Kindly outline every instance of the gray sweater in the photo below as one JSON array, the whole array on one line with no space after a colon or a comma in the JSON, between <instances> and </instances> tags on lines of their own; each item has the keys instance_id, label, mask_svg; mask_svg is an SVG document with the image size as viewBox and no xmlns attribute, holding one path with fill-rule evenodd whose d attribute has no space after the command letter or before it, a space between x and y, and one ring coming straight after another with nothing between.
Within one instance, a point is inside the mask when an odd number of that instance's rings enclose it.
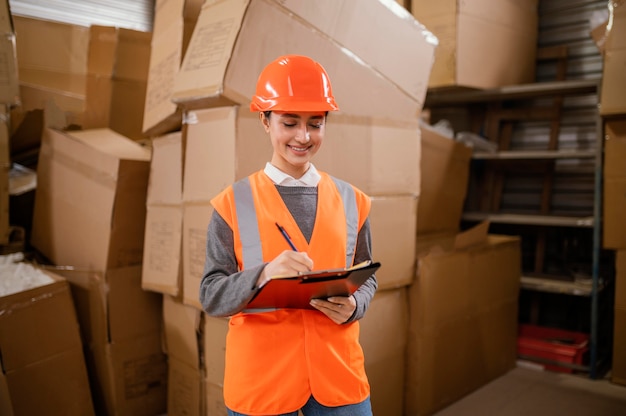
<instances>
[{"instance_id":1,"label":"gray sweater","mask_svg":"<svg viewBox=\"0 0 626 416\"><path fill-rule=\"evenodd\" d=\"M239 272L234 250L233 231L215 210L208 226L205 265L200 287L200 301L204 310L211 316L226 317L242 311L258 290L255 285L266 263ZM310 241L316 218L317 187L292 187L276 185L287 207L307 240ZM377 288L377 281L374 273L354 294L357 306L355 312L347 322L362 319ZM371 237L369 219L367 219L359 231L355 255L354 264L371 259Z\"/></svg>"}]
</instances>

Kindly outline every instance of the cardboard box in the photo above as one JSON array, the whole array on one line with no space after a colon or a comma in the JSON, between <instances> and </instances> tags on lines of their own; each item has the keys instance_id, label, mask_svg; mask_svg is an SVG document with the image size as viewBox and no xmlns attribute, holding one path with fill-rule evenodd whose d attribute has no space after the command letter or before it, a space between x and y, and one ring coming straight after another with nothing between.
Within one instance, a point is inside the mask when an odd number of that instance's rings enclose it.
<instances>
[{"instance_id":1,"label":"cardboard box","mask_svg":"<svg viewBox=\"0 0 626 416\"><path fill-rule=\"evenodd\" d=\"M168 295L163 295L163 311L165 346L165 350L169 360L173 359L198 372L202 369L200 345L198 341L198 336L201 331L200 327L202 322L201 311L191 306L184 304L178 300Z\"/></svg>"},{"instance_id":2,"label":"cardboard box","mask_svg":"<svg viewBox=\"0 0 626 416\"><path fill-rule=\"evenodd\" d=\"M385 118L396 120L415 120L423 105L386 78L351 51L344 48L329 36L304 19L294 18L293 12L284 6L284 2L275 0L238 0L232 1L205 2L180 69L176 77L172 101L187 109L215 107L234 104L248 105L255 91L258 75L266 65L282 54L300 54L307 55L321 63L329 74L333 87L333 92L341 110L344 114ZM431 63L432 57L427 57L426 61ZM260 47L259 38L264 39Z\"/></svg>"},{"instance_id":3,"label":"cardboard box","mask_svg":"<svg viewBox=\"0 0 626 416\"><path fill-rule=\"evenodd\" d=\"M59 275L45 272L52 282L42 286L0 297L0 348L2 355L0 378L0 413L6 416L35 414L64 415L68 414L95 415L94 410L77 317L68 282Z\"/></svg>"},{"instance_id":4,"label":"cardboard box","mask_svg":"<svg viewBox=\"0 0 626 416\"><path fill-rule=\"evenodd\" d=\"M9 205L10 201L10 197L9 176L11 168L10 144L9 131L9 121L4 105L0 109L0 245L8 245L10 238L10 209Z\"/></svg>"},{"instance_id":5,"label":"cardboard box","mask_svg":"<svg viewBox=\"0 0 626 416\"><path fill-rule=\"evenodd\" d=\"M369 195L420 194L420 132L416 121L394 122L377 118L354 117L331 114L327 121L325 139L321 148L312 161L318 169L351 183ZM187 114L185 177L183 193L183 201L208 201L225 187L263 168L272 157L272 147L268 136L263 129L256 113L251 113L246 107L230 106L211 109L191 111Z\"/></svg>"},{"instance_id":6,"label":"cardboard box","mask_svg":"<svg viewBox=\"0 0 626 416\"><path fill-rule=\"evenodd\" d=\"M484 223L456 236L453 250L446 250L433 241L430 250L424 250L418 258L417 276L413 285L409 286L409 319L407 373L405 396L406 413L420 415L432 414L515 367L516 356L518 301L521 271L520 260L520 238L511 236L487 235L488 223ZM448 245L448 239L444 237L443 246Z\"/></svg>"},{"instance_id":7,"label":"cardboard box","mask_svg":"<svg viewBox=\"0 0 626 416\"><path fill-rule=\"evenodd\" d=\"M184 153L182 132L175 132L152 140L152 157L150 167L150 174L147 195L147 205L142 276L142 285L144 289L176 296L181 296L182 280L182 207L183 161Z\"/></svg>"},{"instance_id":8,"label":"cardboard box","mask_svg":"<svg viewBox=\"0 0 626 416\"><path fill-rule=\"evenodd\" d=\"M0 102L9 106L17 105L20 103L18 75L15 31L13 25L13 19L11 14L9 0L1 1L0 8L0 32L2 35L0 42L0 58L3 64L2 72L0 74Z\"/></svg>"},{"instance_id":9,"label":"cardboard box","mask_svg":"<svg viewBox=\"0 0 626 416\"><path fill-rule=\"evenodd\" d=\"M198 17L203 0L157 0L155 6L151 45L151 51L146 89L142 129L144 136L155 137L180 129L182 122L182 111L171 100L175 77L179 69Z\"/></svg>"},{"instance_id":10,"label":"cardboard box","mask_svg":"<svg viewBox=\"0 0 626 416\"><path fill-rule=\"evenodd\" d=\"M286 8L311 24L316 28L353 53L379 73L408 94L419 103L423 104L427 89L431 69L433 65L437 40L407 9L393 2L376 0L326 0L310 2L295 0L287 0L280 3Z\"/></svg>"},{"instance_id":11,"label":"cardboard box","mask_svg":"<svg viewBox=\"0 0 626 416\"><path fill-rule=\"evenodd\" d=\"M626 385L626 331L623 329L626 328L626 251L620 250L616 252L616 286L614 323L613 346L613 356L611 372L611 381L618 384Z\"/></svg>"},{"instance_id":12,"label":"cardboard box","mask_svg":"<svg viewBox=\"0 0 626 416\"><path fill-rule=\"evenodd\" d=\"M626 219L623 214L626 209L626 166L623 161L626 157L626 118L616 118L605 121L605 133L604 150L605 160L603 168L604 179L603 194L603 248L618 249L626 248Z\"/></svg>"},{"instance_id":13,"label":"cardboard box","mask_svg":"<svg viewBox=\"0 0 626 416\"><path fill-rule=\"evenodd\" d=\"M378 290L372 301L366 314L360 322L361 327L360 340L365 356L365 367L371 388L371 399L373 414L379 415L400 416L407 414L403 411L404 407L404 388L406 369L406 355L408 320L408 312L407 289L404 287L390 290Z\"/></svg>"},{"instance_id":14,"label":"cardboard box","mask_svg":"<svg viewBox=\"0 0 626 416\"><path fill-rule=\"evenodd\" d=\"M207 381L205 384L206 390L206 395L207 401L206 405L207 409L207 415L227 416L227 409L224 402L223 393L223 385L216 385Z\"/></svg>"},{"instance_id":15,"label":"cardboard box","mask_svg":"<svg viewBox=\"0 0 626 416\"><path fill-rule=\"evenodd\" d=\"M106 270L106 274L87 270L60 268L54 269L69 281L79 320L94 402L96 408L106 410L106 414L133 415L153 415L165 412L166 397L167 363L162 348L163 301L161 295L141 290L141 265Z\"/></svg>"},{"instance_id":16,"label":"cardboard box","mask_svg":"<svg viewBox=\"0 0 626 416\"><path fill-rule=\"evenodd\" d=\"M203 416L211 414L206 412L206 395L204 394L205 384L201 373L197 368L191 367L173 357L168 357L168 382L167 405L167 415Z\"/></svg>"},{"instance_id":17,"label":"cardboard box","mask_svg":"<svg viewBox=\"0 0 626 416\"><path fill-rule=\"evenodd\" d=\"M18 60L18 72L22 111L40 110L49 107L56 108L62 119L56 121L60 124L47 124L51 126L62 129L70 126L82 126L84 122L84 113L86 109L86 86L89 39L89 28L81 26L36 19L20 16L13 16L16 37L16 48Z\"/></svg>"},{"instance_id":18,"label":"cardboard box","mask_svg":"<svg viewBox=\"0 0 626 416\"><path fill-rule=\"evenodd\" d=\"M112 414L124 416L148 416L165 414L167 405L167 389L168 369L166 357L161 350L161 332L130 339L121 342L91 346L87 354L92 382L97 386L94 391L94 404L99 409L104 409L105 414Z\"/></svg>"},{"instance_id":19,"label":"cardboard box","mask_svg":"<svg viewBox=\"0 0 626 416\"><path fill-rule=\"evenodd\" d=\"M204 383L206 390L206 407L208 415L221 415L226 416L227 412L224 402L223 391L223 382L225 371L225 361L226 337L228 330L229 320L226 318L218 318L203 314L202 337L203 341L203 353L205 368L205 378Z\"/></svg>"},{"instance_id":20,"label":"cardboard box","mask_svg":"<svg viewBox=\"0 0 626 416\"><path fill-rule=\"evenodd\" d=\"M106 26L93 25L90 27L86 89L86 109L84 129L108 127L126 137L136 140L142 140L143 116L150 55L151 33Z\"/></svg>"},{"instance_id":21,"label":"cardboard box","mask_svg":"<svg viewBox=\"0 0 626 416\"><path fill-rule=\"evenodd\" d=\"M603 69L601 85L600 104L600 115L609 115L626 114L626 80L623 75L626 69L626 3L622 0L609 2L610 23L605 34L605 39L603 61Z\"/></svg>"},{"instance_id":22,"label":"cardboard box","mask_svg":"<svg viewBox=\"0 0 626 416\"><path fill-rule=\"evenodd\" d=\"M459 231L469 178L472 149L459 142L444 136L426 124L421 124L421 158L420 162L421 182L417 214L417 235Z\"/></svg>"},{"instance_id":23,"label":"cardboard box","mask_svg":"<svg viewBox=\"0 0 626 416\"><path fill-rule=\"evenodd\" d=\"M249 109L237 106L230 106L219 108L191 111L186 116L185 142L186 146L184 168L183 201L187 203L192 202L208 202L222 190L236 181L264 168L266 163L271 159L272 149L269 137L264 131L257 114L249 111Z\"/></svg>"},{"instance_id":24,"label":"cardboard box","mask_svg":"<svg viewBox=\"0 0 626 416\"><path fill-rule=\"evenodd\" d=\"M434 88L458 86L486 89L533 82L535 77L535 63L538 28L537 0L516 1L510 0L495 2L485 0L468 2L462 1L433 2L428 0L412 0L412 15L438 38L439 42L435 52L435 59L429 79L429 87Z\"/></svg>"},{"instance_id":25,"label":"cardboard box","mask_svg":"<svg viewBox=\"0 0 626 416\"><path fill-rule=\"evenodd\" d=\"M203 203L199 203L185 204L183 211L183 303L197 308L202 311L202 306L199 299L200 289L200 284L204 269L206 250L206 244L207 230L213 211L213 207L207 202Z\"/></svg>"},{"instance_id":26,"label":"cardboard box","mask_svg":"<svg viewBox=\"0 0 626 416\"><path fill-rule=\"evenodd\" d=\"M376 274L379 290L391 289L406 286L412 283L415 277L416 256L415 243L418 198L414 195L405 195L378 197L371 197L372 204L369 219L370 217L373 259L382 263L382 267Z\"/></svg>"},{"instance_id":27,"label":"cardboard box","mask_svg":"<svg viewBox=\"0 0 626 416\"><path fill-rule=\"evenodd\" d=\"M142 263L143 243L146 218L146 195L149 171L150 151L137 143L108 129L98 129L70 132L46 129L42 143L37 172L38 182L35 201L31 244L55 264L99 271Z\"/></svg>"},{"instance_id":28,"label":"cardboard box","mask_svg":"<svg viewBox=\"0 0 626 416\"><path fill-rule=\"evenodd\" d=\"M374 117L353 117L333 113L328 116L325 140L320 150L313 160L316 167L334 176L350 183L369 195L378 196L404 194L420 195L421 134L416 120L392 121Z\"/></svg>"}]
</instances>

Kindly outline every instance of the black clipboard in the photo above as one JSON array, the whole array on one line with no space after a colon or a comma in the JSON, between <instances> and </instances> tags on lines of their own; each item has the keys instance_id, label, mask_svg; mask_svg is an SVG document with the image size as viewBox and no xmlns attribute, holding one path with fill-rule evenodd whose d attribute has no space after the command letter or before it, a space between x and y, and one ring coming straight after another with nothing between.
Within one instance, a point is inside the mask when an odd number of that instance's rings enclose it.
<instances>
[{"instance_id":1,"label":"black clipboard","mask_svg":"<svg viewBox=\"0 0 626 416\"><path fill-rule=\"evenodd\" d=\"M293 276L274 276L263 286L259 290L248 304L246 309L264 309L279 308L302 309L314 309L309 303L311 299L325 299L332 296L348 296L352 294L374 273L380 268L381 263L368 261L346 269L334 269L313 271Z\"/></svg>"}]
</instances>

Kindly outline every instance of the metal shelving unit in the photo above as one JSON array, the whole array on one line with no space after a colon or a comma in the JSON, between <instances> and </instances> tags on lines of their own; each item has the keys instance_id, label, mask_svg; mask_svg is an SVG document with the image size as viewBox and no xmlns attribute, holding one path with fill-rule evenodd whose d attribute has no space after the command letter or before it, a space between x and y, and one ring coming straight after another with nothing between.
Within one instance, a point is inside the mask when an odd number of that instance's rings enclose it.
<instances>
[{"instance_id":1,"label":"metal shelving unit","mask_svg":"<svg viewBox=\"0 0 626 416\"><path fill-rule=\"evenodd\" d=\"M541 149L511 149L490 153L483 152L474 154L473 159L489 166L509 166L518 162L530 167L534 163L548 165L569 159L584 160L593 165L593 192L592 213L564 213L527 212L503 209L465 209L463 221L476 222L488 219L491 223L534 227L539 230L558 228L587 229L593 240L590 269L591 273L590 279L565 279L561 276L552 276L548 273L529 273L522 269L521 286L523 290L583 297L590 299L589 324L589 365L582 367L578 366L578 370L584 369L591 378L596 378L604 357L599 356L599 296L607 283L600 277L602 160L602 120L596 113L595 128L595 148ZM489 90L449 90L429 91L424 105L436 114L438 109L471 107L470 115L476 116L478 106L485 112L494 111L503 114L502 119L514 119L516 111L524 119L537 120L546 115L550 116L550 111L543 111L531 104L528 108L506 107L503 103L533 102L554 99L562 106L564 99L584 95L597 97L601 81L597 79L558 81L512 86ZM502 198L502 184L496 198L499 206ZM551 117L559 117L563 114L558 109ZM485 126L489 122L488 117L478 125ZM491 141L498 142L498 138L490 137ZM550 183L548 190L553 189Z\"/></svg>"}]
</instances>

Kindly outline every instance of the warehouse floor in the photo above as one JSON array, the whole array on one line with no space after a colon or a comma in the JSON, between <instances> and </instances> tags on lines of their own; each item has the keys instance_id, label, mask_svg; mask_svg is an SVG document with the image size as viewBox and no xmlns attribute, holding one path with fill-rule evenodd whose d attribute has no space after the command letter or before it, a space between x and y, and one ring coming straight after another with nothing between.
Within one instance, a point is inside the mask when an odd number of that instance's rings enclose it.
<instances>
[{"instance_id":1,"label":"warehouse floor","mask_svg":"<svg viewBox=\"0 0 626 416\"><path fill-rule=\"evenodd\" d=\"M561 414L571 416L611 416L626 415L626 387L612 383L607 379L593 380L583 376L537 370L521 367L517 367L506 374L435 414L434 416L457 416L480 415L515 416L527 415L538 416Z\"/></svg>"}]
</instances>

